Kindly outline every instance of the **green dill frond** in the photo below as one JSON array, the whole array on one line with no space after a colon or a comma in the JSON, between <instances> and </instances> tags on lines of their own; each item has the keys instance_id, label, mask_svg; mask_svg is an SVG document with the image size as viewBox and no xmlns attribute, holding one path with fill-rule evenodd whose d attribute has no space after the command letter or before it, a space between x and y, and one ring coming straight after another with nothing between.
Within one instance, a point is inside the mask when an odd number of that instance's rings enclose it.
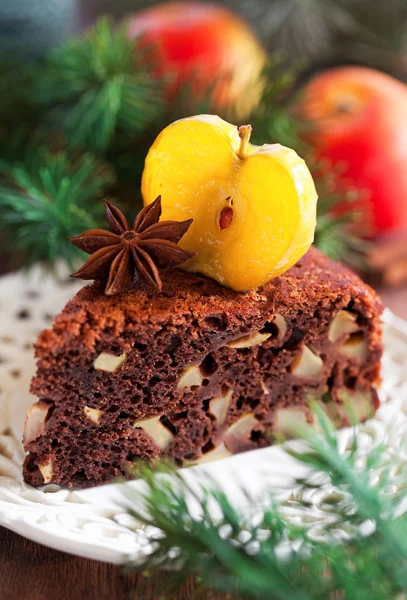
<instances>
[{"instance_id":1,"label":"green dill frond","mask_svg":"<svg viewBox=\"0 0 407 600\"><path fill-rule=\"evenodd\" d=\"M76 235L87 229L103 224L103 204L100 200L106 187L112 183L114 179L111 170L88 154L69 157L64 151L51 154L48 150L42 149L32 153L25 163L14 163L0 162L0 210L2 215L0 229L5 235L12 250L23 251L27 265L39 260L52 262L58 258L63 258L70 266L77 255L76 249L67 241L68 236Z\"/></svg>"},{"instance_id":2,"label":"green dill frond","mask_svg":"<svg viewBox=\"0 0 407 600\"><path fill-rule=\"evenodd\" d=\"M49 54L45 65L43 75L39 80L36 92L37 101L42 105L51 108L50 118L54 125L61 125L67 136L68 143L72 146L86 147L96 151L104 151L109 147L117 130L129 138L144 131L153 124L161 113L161 94L157 86L142 68L137 60L137 51L135 42L128 39L124 26L118 28L106 18L102 18L84 37L68 41Z\"/></svg>"}]
</instances>

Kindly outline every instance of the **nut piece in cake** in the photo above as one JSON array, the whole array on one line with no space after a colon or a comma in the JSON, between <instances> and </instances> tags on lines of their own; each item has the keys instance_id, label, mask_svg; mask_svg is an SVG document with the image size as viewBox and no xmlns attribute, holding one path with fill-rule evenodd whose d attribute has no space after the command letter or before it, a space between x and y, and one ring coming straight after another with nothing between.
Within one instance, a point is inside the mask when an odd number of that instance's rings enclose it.
<instances>
[{"instance_id":1,"label":"nut piece in cake","mask_svg":"<svg viewBox=\"0 0 407 600\"><path fill-rule=\"evenodd\" d=\"M249 348L261 344L269 338L271 337L271 334L267 332L255 332L230 341L226 345L231 348Z\"/></svg>"},{"instance_id":2,"label":"nut piece in cake","mask_svg":"<svg viewBox=\"0 0 407 600\"><path fill-rule=\"evenodd\" d=\"M364 337L363 333L353 333L347 341L344 342L340 348L341 353L349 358L353 358L363 363L366 360L368 352L368 346L365 338Z\"/></svg>"},{"instance_id":3,"label":"nut piece in cake","mask_svg":"<svg viewBox=\"0 0 407 600\"><path fill-rule=\"evenodd\" d=\"M342 427L343 420L341 416L339 411L340 405L332 399L331 394L326 394L328 395L324 395L320 403L321 407L327 416L336 428ZM319 424L315 422L315 428L320 430Z\"/></svg>"},{"instance_id":4,"label":"nut piece in cake","mask_svg":"<svg viewBox=\"0 0 407 600\"><path fill-rule=\"evenodd\" d=\"M54 477L54 461L51 459L50 461L44 464L39 465L39 469L42 475L44 480L44 484L46 484L51 483Z\"/></svg>"},{"instance_id":5,"label":"nut piece in cake","mask_svg":"<svg viewBox=\"0 0 407 600\"><path fill-rule=\"evenodd\" d=\"M287 330L287 324L284 318L281 314L277 313L276 314L272 322L278 329L278 341L282 341L286 334Z\"/></svg>"},{"instance_id":6,"label":"nut piece in cake","mask_svg":"<svg viewBox=\"0 0 407 600\"><path fill-rule=\"evenodd\" d=\"M83 414L87 420L94 424L95 425L99 425L101 417L102 417L104 413L105 412L100 410L91 408L87 406L84 406L83 410Z\"/></svg>"},{"instance_id":7,"label":"nut piece in cake","mask_svg":"<svg viewBox=\"0 0 407 600\"><path fill-rule=\"evenodd\" d=\"M206 453L201 457L194 461L194 464L202 464L225 458L232 456L232 452L228 450L223 442L219 446L210 451Z\"/></svg>"},{"instance_id":8,"label":"nut piece in cake","mask_svg":"<svg viewBox=\"0 0 407 600\"><path fill-rule=\"evenodd\" d=\"M301 349L300 353L295 357L290 366L290 371L294 376L312 379L318 379L322 374L324 365L321 357L314 353L308 346L304 344Z\"/></svg>"},{"instance_id":9,"label":"nut piece in cake","mask_svg":"<svg viewBox=\"0 0 407 600\"><path fill-rule=\"evenodd\" d=\"M340 310L336 315L332 321L329 327L328 334L328 338L330 342L335 342L342 336L351 334L357 331L359 327L356 322L357 315L346 310Z\"/></svg>"},{"instance_id":10,"label":"nut piece in cake","mask_svg":"<svg viewBox=\"0 0 407 600\"><path fill-rule=\"evenodd\" d=\"M222 425L226 419L227 413L233 393L232 389L230 387L226 392L219 396L211 399L209 403L209 412L217 421L218 425Z\"/></svg>"},{"instance_id":11,"label":"nut piece in cake","mask_svg":"<svg viewBox=\"0 0 407 600\"><path fill-rule=\"evenodd\" d=\"M288 407L277 409L272 430L273 435L280 435L286 437L295 437L297 434L297 430L299 426L308 424L307 423L305 408Z\"/></svg>"},{"instance_id":12,"label":"nut piece in cake","mask_svg":"<svg viewBox=\"0 0 407 600\"><path fill-rule=\"evenodd\" d=\"M163 450L167 449L173 441L174 437L173 433L166 427L163 424L160 420L160 416L156 416L142 421L138 421L133 424L133 428L139 428L143 429L148 436Z\"/></svg>"},{"instance_id":13,"label":"nut piece in cake","mask_svg":"<svg viewBox=\"0 0 407 600\"><path fill-rule=\"evenodd\" d=\"M233 453L244 450L248 446L247 442L249 441L250 435L253 429L258 425L258 421L255 417L253 413L248 413L243 416L237 421L229 427L225 434L224 439L225 446Z\"/></svg>"},{"instance_id":14,"label":"nut piece in cake","mask_svg":"<svg viewBox=\"0 0 407 600\"><path fill-rule=\"evenodd\" d=\"M114 298L104 295L105 281L83 288L56 319L53 329L42 334L37 344L38 369L30 387L37 397L53 404L46 418L43 434L27 445L24 470L25 482L35 486L43 485L44 479L37 465L48 468L47 481L52 477L52 484L84 487L107 482L118 476L133 478L132 460L152 461L164 456L183 464L198 458L203 462L275 443L278 432L291 433L291 426L306 420L314 426L306 398L320 399L322 408L340 426L346 423L347 406L337 394L342 388L362 421L379 405L375 389L379 383L380 358L382 349L380 316L381 305L374 292L338 263L334 264L313 248L293 270L259 291L237 294L200 275L165 269L162 273L163 294L134 283L129 290ZM102 350L113 355L124 352L133 347L143 358L135 361L127 351L127 359L114 374L93 370L92 362ZM358 331L343 334L333 343L328 340L328 329L342 307L357 315ZM250 332L268 332L272 336L262 344L244 349L227 348L225 344ZM369 353L364 364L341 353L341 349L358 342L362 332ZM82 412L85 408L105 411L97 426ZM275 315L282 315L287 325L285 336L278 342L282 322ZM92 355L89 345L98 339L97 349Z\"/></svg>"},{"instance_id":15,"label":"nut piece in cake","mask_svg":"<svg viewBox=\"0 0 407 600\"><path fill-rule=\"evenodd\" d=\"M364 391L344 389L338 392L338 396L343 403L342 405L337 405L339 414L344 424L349 425L352 417L354 416L357 421L364 421L374 416L375 408L371 391Z\"/></svg>"},{"instance_id":16,"label":"nut piece in cake","mask_svg":"<svg viewBox=\"0 0 407 600\"><path fill-rule=\"evenodd\" d=\"M188 366L184 371L179 380L177 384L177 389L181 390L187 387L201 386L203 379L200 369L196 366Z\"/></svg>"},{"instance_id":17,"label":"nut piece in cake","mask_svg":"<svg viewBox=\"0 0 407 600\"><path fill-rule=\"evenodd\" d=\"M29 444L43 434L46 420L50 410L53 405L52 403L44 401L38 401L29 407L27 411L24 425L23 442L24 446Z\"/></svg>"},{"instance_id":18,"label":"nut piece in cake","mask_svg":"<svg viewBox=\"0 0 407 600\"><path fill-rule=\"evenodd\" d=\"M100 370L108 372L113 372L117 370L125 360L127 355L124 353L119 356L115 356L111 354L102 352L93 362L93 366L95 370Z\"/></svg>"}]
</instances>

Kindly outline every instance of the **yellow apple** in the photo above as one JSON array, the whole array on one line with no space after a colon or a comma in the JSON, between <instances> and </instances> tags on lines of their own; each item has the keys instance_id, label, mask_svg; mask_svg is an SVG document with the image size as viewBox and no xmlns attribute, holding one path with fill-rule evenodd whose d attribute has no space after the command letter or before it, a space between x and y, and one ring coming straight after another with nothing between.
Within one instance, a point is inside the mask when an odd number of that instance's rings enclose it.
<instances>
[{"instance_id":1,"label":"yellow apple","mask_svg":"<svg viewBox=\"0 0 407 600\"><path fill-rule=\"evenodd\" d=\"M198 115L174 122L160 133L148 152L142 179L142 192L145 205L150 204L160 193L162 197L162 218L177 220L194 219L190 229L180 242L182 248L196 252L196 256L182 267L189 271L200 272L237 291L249 290L263 284L287 270L304 255L312 243L316 224L316 210L317 196L312 177L305 163L293 150L277 144L253 145L249 143L251 129L250 125L237 127L213 115Z\"/></svg>"}]
</instances>

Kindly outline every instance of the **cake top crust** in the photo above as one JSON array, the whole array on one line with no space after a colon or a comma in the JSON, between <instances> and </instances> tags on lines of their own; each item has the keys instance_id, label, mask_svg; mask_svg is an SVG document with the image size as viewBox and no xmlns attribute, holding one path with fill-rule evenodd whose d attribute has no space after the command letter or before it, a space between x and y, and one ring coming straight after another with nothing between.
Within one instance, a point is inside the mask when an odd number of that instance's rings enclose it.
<instances>
[{"instance_id":1,"label":"cake top crust","mask_svg":"<svg viewBox=\"0 0 407 600\"><path fill-rule=\"evenodd\" d=\"M270 313L283 309L293 312L300 310L307 312L315 309L316 304L323 308L341 299L343 305L355 300L362 307L366 319L381 311L381 303L375 292L348 269L332 261L315 248L311 248L305 256L287 272L258 289L240 293L221 286L215 281L203 275L189 273L174 269L162 271L163 287L161 293L144 285L133 285L117 296L105 296L103 282L96 282L81 289L56 318L52 330L45 330L40 336L37 346L51 350L69 343L69 338L81 335L86 346L92 347L108 327L115 335L119 335L127 328L151 328L151 334L164 323L179 325L193 314L200 319L224 314L228 321L237 325L248 317L260 317L266 305Z\"/></svg>"},{"instance_id":2,"label":"cake top crust","mask_svg":"<svg viewBox=\"0 0 407 600\"><path fill-rule=\"evenodd\" d=\"M305 300L328 299L334 291L336 295L339 289L349 289L374 302L379 301L375 292L361 281L359 277L342 265L335 263L314 247L287 272L269 282L260 288L246 292L236 292L220 285L214 280L203 275L185 272L177 269L162 270L163 289L161 293L142 284L134 284L119 295L112 297L103 294L104 282L96 282L80 290L75 297L67 306L65 310L71 310L78 306L82 306L94 314L107 312L113 315L116 311L128 313L141 320L149 319L153 316L161 314L167 318L168 313L190 311L207 312L242 312L255 310L259 303L277 301L281 303L293 304Z\"/></svg>"}]
</instances>

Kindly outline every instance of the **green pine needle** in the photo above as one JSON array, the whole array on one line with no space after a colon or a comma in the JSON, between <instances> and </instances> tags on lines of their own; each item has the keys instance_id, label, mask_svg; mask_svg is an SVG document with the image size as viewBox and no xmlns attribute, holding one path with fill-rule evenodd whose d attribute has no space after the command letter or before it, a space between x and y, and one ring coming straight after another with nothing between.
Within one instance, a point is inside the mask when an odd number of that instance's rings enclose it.
<instances>
[{"instance_id":1,"label":"green pine needle","mask_svg":"<svg viewBox=\"0 0 407 600\"><path fill-rule=\"evenodd\" d=\"M39 260L51 262L58 258L63 258L71 267L77 251L67 240L67 236L76 235L87 229L92 228L103 223L103 204L100 200L106 187L113 182L113 174L109 169L98 163L92 155L86 154L70 159L65 152L60 152L53 155L48 150L39 150L28 158L24 164L0 162L0 208L2 216L0 228L9 241L10 247L14 250L24 252L27 265Z\"/></svg>"},{"instance_id":2,"label":"green pine needle","mask_svg":"<svg viewBox=\"0 0 407 600\"><path fill-rule=\"evenodd\" d=\"M84 147L97 151L105 151L111 143L116 132L120 132L129 138L144 131L157 119L161 112L161 95L156 85L138 64L136 44L128 39L124 27L116 28L108 19L103 18L82 38L72 40L59 47L49 55L37 87L37 99L41 105L52 108L51 115L56 125L61 124L70 145Z\"/></svg>"},{"instance_id":3,"label":"green pine needle","mask_svg":"<svg viewBox=\"0 0 407 600\"><path fill-rule=\"evenodd\" d=\"M140 199L140 180L146 154L154 138L169 117L162 104L161 92L141 67L136 43L127 39L124 26L117 29L108 19L102 19L85 36L65 43L50 53L42 64L31 63L25 68L17 68L8 60L0 66L0 138L0 159L4 160L3 171L13 191L6 194L3 188L1 204L7 208L5 223L13 224L12 249L29 248L28 256L54 259L57 255L70 258L73 251L68 242L62 239L63 232L73 230L74 217L79 205L74 187L70 186L65 195L65 211L50 216L46 211L39 212L48 222L33 219L25 203L18 202L14 197L20 185L15 179L15 162L30 171L30 161L36 147L47 147L50 158L55 149L79 149L82 153L100 153L119 177L115 191L122 201ZM291 147L307 159L309 149L302 140L302 133L306 125L297 118L293 109L296 99L295 87L299 77L299 69L289 68L281 57L270 57L264 73L264 89L261 103L250 119L254 129L254 141L258 143L275 142ZM339 218L332 211L332 206L344 199L317 175L317 186L320 195L315 245L335 260L344 260L353 265L359 265L367 248L354 222L353 206L349 203L349 210ZM169 112L178 118L186 115L181 112L188 94L185 89ZM90 178L82 183L81 195L94 197L94 185ZM45 243L43 236L38 234L51 226L56 240ZM96 222L95 207L88 205L91 221ZM41 168L53 170L53 163L48 166L43 161Z\"/></svg>"},{"instance_id":4,"label":"green pine needle","mask_svg":"<svg viewBox=\"0 0 407 600\"><path fill-rule=\"evenodd\" d=\"M0 159L13 159L23 152L32 136L36 135L40 120L39 110L33 100L32 91L36 77L38 66L35 62L24 62L20 59L16 59L8 55L0 54Z\"/></svg>"},{"instance_id":5,"label":"green pine needle","mask_svg":"<svg viewBox=\"0 0 407 600\"><path fill-rule=\"evenodd\" d=\"M35 63L27 63L2 53L0 55L0 115L2 120L1 125L6 124L9 119L13 119L13 126L16 122L21 121L22 113L25 118L26 113L33 110L33 105L31 102L31 91L35 75L35 71L36 67Z\"/></svg>"},{"instance_id":6,"label":"green pine needle","mask_svg":"<svg viewBox=\"0 0 407 600\"><path fill-rule=\"evenodd\" d=\"M287 65L286 61L282 56L275 54L269 58L263 73L264 87L260 103L251 117L250 121L253 127L253 142L259 144L276 142L294 149L302 156L308 148L300 137L304 125L294 114L292 109L297 99L295 88L296 82L300 74L300 64L296 68Z\"/></svg>"},{"instance_id":7,"label":"green pine needle","mask_svg":"<svg viewBox=\"0 0 407 600\"><path fill-rule=\"evenodd\" d=\"M382 50L384 44L380 44L380 39L386 38L387 46L395 33L395 27L389 27L389 20L394 26L396 22L400 31L405 20L402 10L404 6L403 0L390 0L386 3L374 0L238 0L238 5L249 20L256 21L258 29L269 51L283 51L294 61L306 58L318 67L325 64L331 65L338 54L354 60L349 48L353 40L376 42L376 51ZM233 0L233 8L236 9L236 0ZM393 5L399 5L399 10Z\"/></svg>"},{"instance_id":8,"label":"green pine needle","mask_svg":"<svg viewBox=\"0 0 407 600\"><path fill-rule=\"evenodd\" d=\"M197 579L197 597L216 597L221 592L232 598L248 598L270 600L402 600L407 590L407 515L398 516L398 508L407 496L389 496L385 470L378 482L372 485L369 469L386 463L382 447L375 447L362 470L356 444L346 455L339 453L335 432L323 411L314 406L323 434L319 435L307 426L300 430L309 450L301 453L288 449L291 454L314 469L325 473L325 482L313 476L301 484L303 492L315 492L323 485L334 485L345 492L348 501L330 506L331 521L325 526L325 541L317 541L309 536L306 525L297 525L283 517L271 493L268 508L254 507L255 518L238 513L223 492L210 483L192 491L179 474L170 471L171 477L155 474L146 467L142 473L147 489L140 509L140 498L127 490L130 514L146 525L156 528L151 530L152 551L142 563L129 563L128 569L144 570L149 574L163 567L177 568L176 572L167 574L160 586L160 599L176 598L176 592L187 576L194 574ZM295 509L308 509L306 494L296 495ZM342 527L352 534L350 539L339 541L333 533ZM407 480L407 466L399 465L401 471ZM367 535L365 527L370 524L371 534ZM214 505L219 516L214 518ZM202 507L197 514L197 505Z\"/></svg>"}]
</instances>

